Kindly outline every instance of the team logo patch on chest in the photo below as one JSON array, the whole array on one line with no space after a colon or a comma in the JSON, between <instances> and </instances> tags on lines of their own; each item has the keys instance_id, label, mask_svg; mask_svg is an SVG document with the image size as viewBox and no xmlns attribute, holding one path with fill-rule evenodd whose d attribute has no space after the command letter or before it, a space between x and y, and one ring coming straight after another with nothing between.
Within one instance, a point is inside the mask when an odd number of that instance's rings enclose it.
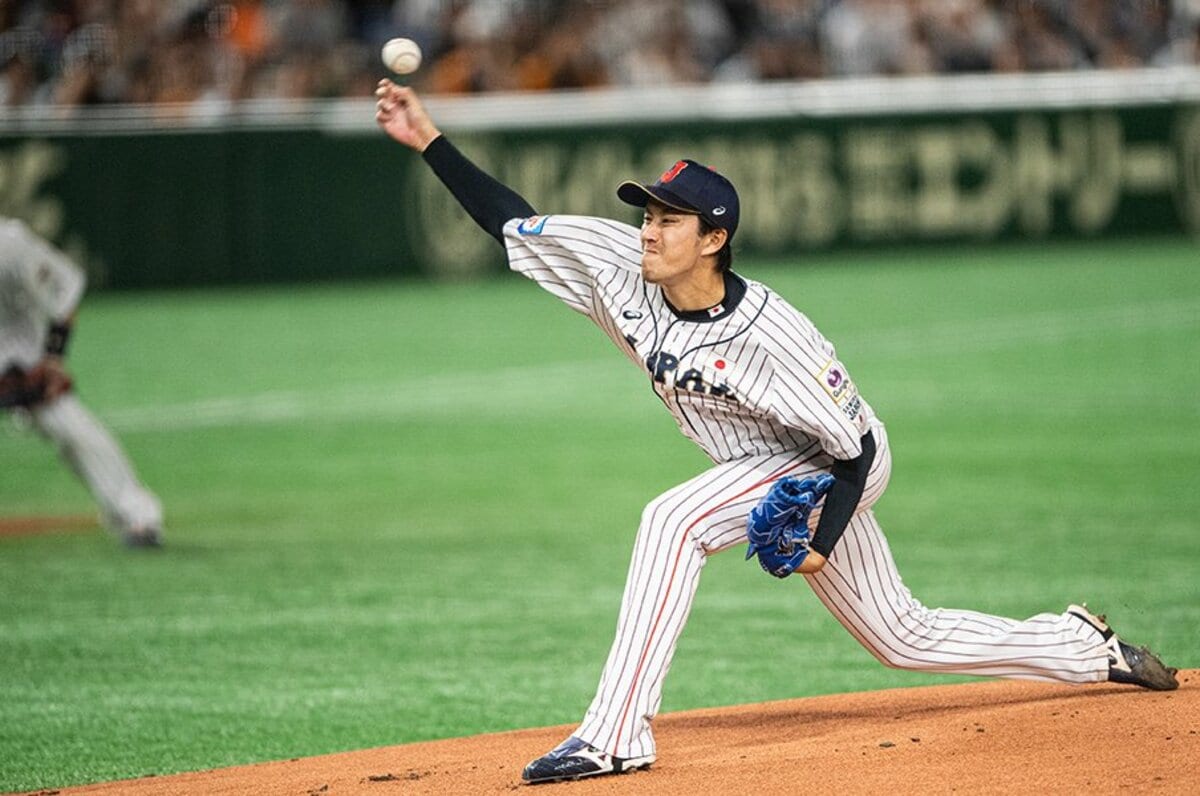
<instances>
[{"instance_id":1,"label":"team logo patch on chest","mask_svg":"<svg viewBox=\"0 0 1200 796\"><path fill-rule=\"evenodd\" d=\"M655 382L678 390L721 398L737 403L737 398L728 382L728 378L732 374L734 366L732 361L723 356L711 355L705 359L696 359L685 366L681 364L679 357L665 351L657 351L646 356L645 363L647 370Z\"/></svg>"},{"instance_id":2,"label":"team logo patch on chest","mask_svg":"<svg viewBox=\"0 0 1200 796\"><path fill-rule=\"evenodd\" d=\"M735 371L736 364L730 359L720 355L712 355L704 362L703 369L706 374L711 374L715 380L722 381Z\"/></svg>"}]
</instances>

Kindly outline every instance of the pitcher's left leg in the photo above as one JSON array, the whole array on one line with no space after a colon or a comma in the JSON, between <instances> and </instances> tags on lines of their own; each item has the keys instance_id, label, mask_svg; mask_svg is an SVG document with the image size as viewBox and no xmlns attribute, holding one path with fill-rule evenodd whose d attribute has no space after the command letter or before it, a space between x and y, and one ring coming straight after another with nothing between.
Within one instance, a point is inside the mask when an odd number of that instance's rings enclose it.
<instances>
[{"instance_id":1,"label":"pitcher's left leg","mask_svg":"<svg viewBox=\"0 0 1200 796\"><path fill-rule=\"evenodd\" d=\"M651 724L660 707L662 688L680 632L686 622L707 555L745 541L747 514L775 480L787 475L805 475L830 464L815 444L805 451L746 459L719 465L659 496L645 508L637 535L618 621L617 632L595 696L578 730L559 747L529 764L522 775L527 781L538 782L618 772L651 764L656 756Z\"/></svg>"},{"instance_id":2,"label":"pitcher's left leg","mask_svg":"<svg viewBox=\"0 0 1200 796\"><path fill-rule=\"evenodd\" d=\"M680 634L687 619L708 551L705 541L712 536L713 529L727 526L731 540L745 535L745 514L772 480L770 467L761 470L745 462L721 464L655 498L644 510L634 546L614 640L595 696L575 736L620 759L653 756L655 748L650 724L659 707L662 687ZM783 466L788 460L782 457L775 467Z\"/></svg>"}]
</instances>

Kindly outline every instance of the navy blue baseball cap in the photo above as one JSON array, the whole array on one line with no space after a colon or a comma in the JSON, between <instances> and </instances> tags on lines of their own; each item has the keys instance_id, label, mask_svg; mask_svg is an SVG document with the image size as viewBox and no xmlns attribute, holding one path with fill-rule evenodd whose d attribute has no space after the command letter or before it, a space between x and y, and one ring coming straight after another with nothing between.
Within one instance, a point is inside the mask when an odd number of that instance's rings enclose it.
<instances>
[{"instance_id":1,"label":"navy blue baseball cap","mask_svg":"<svg viewBox=\"0 0 1200 796\"><path fill-rule=\"evenodd\" d=\"M730 239L736 230L739 217L739 200L736 190L729 180L711 168L686 159L679 161L666 171L652 184L646 185L633 181L625 181L618 186L617 195L625 203L642 208L652 199L674 209L699 215L714 227L727 230Z\"/></svg>"}]
</instances>

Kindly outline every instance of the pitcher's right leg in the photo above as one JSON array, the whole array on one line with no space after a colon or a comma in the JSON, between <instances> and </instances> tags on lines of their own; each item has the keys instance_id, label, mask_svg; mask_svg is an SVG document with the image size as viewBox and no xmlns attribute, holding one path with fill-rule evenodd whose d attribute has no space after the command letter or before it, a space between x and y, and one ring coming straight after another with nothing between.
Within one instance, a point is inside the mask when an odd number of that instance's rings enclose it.
<instances>
[{"instance_id":1,"label":"pitcher's right leg","mask_svg":"<svg viewBox=\"0 0 1200 796\"><path fill-rule=\"evenodd\" d=\"M905 587L897 571L886 540L871 509L856 514L823 570L805 577L818 597L849 632L883 664L901 669L1072 683L1103 682L1108 676L1108 658L1104 638L1074 614L1040 614L1021 621L965 610L924 607Z\"/></svg>"}]
</instances>

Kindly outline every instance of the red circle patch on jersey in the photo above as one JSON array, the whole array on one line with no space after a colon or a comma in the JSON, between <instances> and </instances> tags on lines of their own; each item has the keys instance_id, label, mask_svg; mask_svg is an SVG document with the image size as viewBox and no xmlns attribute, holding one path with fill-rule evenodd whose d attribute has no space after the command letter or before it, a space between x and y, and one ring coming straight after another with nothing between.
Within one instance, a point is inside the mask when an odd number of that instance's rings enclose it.
<instances>
[{"instance_id":1,"label":"red circle patch on jersey","mask_svg":"<svg viewBox=\"0 0 1200 796\"><path fill-rule=\"evenodd\" d=\"M714 367L718 369L724 369L726 365L724 359L719 359L714 362Z\"/></svg>"}]
</instances>

